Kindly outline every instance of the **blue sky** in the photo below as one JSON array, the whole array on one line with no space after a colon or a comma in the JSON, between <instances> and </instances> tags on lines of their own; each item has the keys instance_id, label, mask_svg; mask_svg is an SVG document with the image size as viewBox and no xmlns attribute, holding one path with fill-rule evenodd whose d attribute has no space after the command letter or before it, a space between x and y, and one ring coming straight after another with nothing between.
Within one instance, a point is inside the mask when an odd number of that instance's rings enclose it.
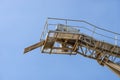
<instances>
[{"instance_id":1,"label":"blue sky","mask_svg":"<svg viewBox=\"0 0 120 80\"><path fill-rule=\"evenodd\" d=\"M120 1L118 0L0 0L0 37L1 35L0 42L0 80L98 80L102 79L109 80L119 80L119 78L107 68L105 67L100 66L96 61L82 57L81 55L72 56L60 55L54 55L40 54L40 50L38 49L35 50L30 52L29 53L24 55L23 52L24 48L39 41L41 32L42 32L45 21L47 17L69 18L72 19L82 19L102 27L103 28L111 30L117 32L119 32L120 28L120 11L119 9L120 5Z\"/></svg>"}]
</instances>

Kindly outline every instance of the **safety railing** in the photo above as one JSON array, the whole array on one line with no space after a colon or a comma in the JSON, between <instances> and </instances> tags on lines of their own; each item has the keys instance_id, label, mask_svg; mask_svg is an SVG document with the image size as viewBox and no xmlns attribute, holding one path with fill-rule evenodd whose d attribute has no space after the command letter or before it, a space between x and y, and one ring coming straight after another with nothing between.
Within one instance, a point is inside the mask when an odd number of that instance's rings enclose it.
<instances>
[{"instance_id":1,"label":"safety railing","mask_svg":"<svg viewBox=\"0 0 120 80\"><path fill-rule=\"evenodd\" d=\"M73 27L77 29L80 29L80 33L82 33L90 36L98 40L113 44L114 45L115 45L119 46L120 44L120 38L119 40L120 34L106 29L104 29L88 22L83 20L76 20L68 19L54 18L47 18L46 23L45 21L44 29L40 38L40 40L46 39L44 38L46 37L49 30L51 30L55 31L56 30L56 26L59 24L63 24L69 26L69 27Z\"/></svg>"}]
</instances>

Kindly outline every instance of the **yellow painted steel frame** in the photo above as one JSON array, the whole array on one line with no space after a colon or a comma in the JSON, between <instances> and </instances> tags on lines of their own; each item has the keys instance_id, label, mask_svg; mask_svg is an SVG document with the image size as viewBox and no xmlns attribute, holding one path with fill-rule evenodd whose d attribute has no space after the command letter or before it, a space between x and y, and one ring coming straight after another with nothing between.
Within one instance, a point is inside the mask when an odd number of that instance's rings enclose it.
<instances>
[{"instance_id":1,"label":"yellow painted steel frame","mask_svg":"<svg viewBox=\"0 0 120 80\"><path fill-rule=\"evenodd\" d=\"M94 25L83 20L76 20L64 19L52 18L48 18L45 24L44 31L43 31L39 42L33 45L26 48L25 47L24 53L26 53L39 47L42 47L42 53L55 54L61 54L74 55L79 54L85 57L93 59L97 61L100 65L109 67L109 68L119 76L120 76L120 64L117 63L120 62L120 47L117 45L112 44L107 42L101 41L94 38L93 37L83 33L76 33L64 31L50 30L48 30L49 26L48 28L49 25L53 25L55 24L50 24L48 23L48 19L56 20L60 20L65 21L66 26L69 20L70 21L83 22L92 26L98 29L99 29L115 34L120 35L120 34L107 30L100 28ZM94 32L95 34L95 31Z\"/></svg>"}]
</instances>

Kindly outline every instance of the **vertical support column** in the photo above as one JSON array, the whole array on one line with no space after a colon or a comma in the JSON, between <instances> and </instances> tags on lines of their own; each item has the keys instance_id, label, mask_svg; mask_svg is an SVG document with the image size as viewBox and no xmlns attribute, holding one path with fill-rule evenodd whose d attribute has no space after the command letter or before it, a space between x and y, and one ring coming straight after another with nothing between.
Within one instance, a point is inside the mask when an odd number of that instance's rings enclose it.
<instances>
[{"instance_id":1,"label":"vertical support column","mask_svg":"<svg viewBox=\"0 0 120 80\"><path fill-rule=\"evenodd\" d=\"M78 38L77 38L75 43L73 47L73 52L75 52L78 46L78 41L81 37L81 35L78 35Z\"/></svg>"}]
</instances>

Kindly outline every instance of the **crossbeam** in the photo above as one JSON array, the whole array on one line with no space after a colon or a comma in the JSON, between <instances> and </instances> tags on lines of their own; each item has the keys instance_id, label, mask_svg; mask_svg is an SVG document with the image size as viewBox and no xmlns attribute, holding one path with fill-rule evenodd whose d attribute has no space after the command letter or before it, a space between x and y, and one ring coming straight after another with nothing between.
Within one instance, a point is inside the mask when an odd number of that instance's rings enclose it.
<instances>
[{"instance_id":1,"label":"crossbeam","mask_svg":"<svg viewBox=\"0 0 120 80\"><path fill-rule=\"evenodd\" d=\"M28 47L24 49L24 53L26 53L35 49L39 47L43 46L43 45L45 41L44 40L42 41L37 43Z\"/></svg>"}]
</instances>

